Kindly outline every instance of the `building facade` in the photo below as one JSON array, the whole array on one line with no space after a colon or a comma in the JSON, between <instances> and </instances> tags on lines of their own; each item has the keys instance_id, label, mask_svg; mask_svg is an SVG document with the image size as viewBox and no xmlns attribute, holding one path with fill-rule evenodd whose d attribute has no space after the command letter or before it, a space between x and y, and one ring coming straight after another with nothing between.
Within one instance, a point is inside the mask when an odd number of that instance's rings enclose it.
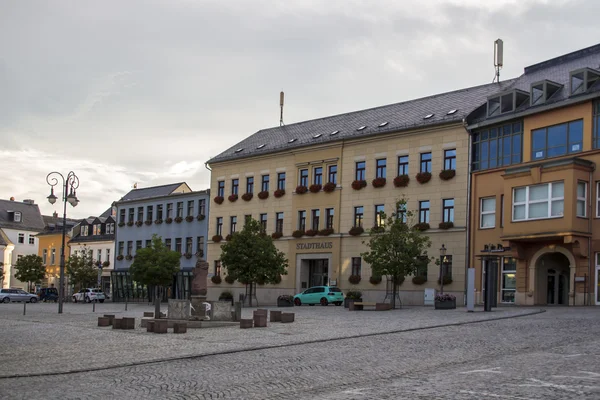
<instances>
[{"instance_id":1,"label":"building facade","mask_svg":"<svg viewBox=\"0 0 600 400\"><path fill-rule=\"evenodd\" d=\"M18 202L12 198L9 200L0 200L0 260L3 264L3 273L2 287L7 288L19 288L27 290L27 283L18 281L14 276L15 272L14 265L20 257L33 254L38 255L38 240L35 235L44 230L44 222L38 206L34 201L29 199Z\"/></svg>"},{"instance_id":2,"label":"building facade","mask_svg":"<svg viewBox=\"0 0 600 400\"><path fill-rule=\"evenodd\" d=\"M498 303L511 303L523 305L600 305L600 172L596 169L600 159L600 70L600 44L525 68L524 73L508 89L492 96L466 119L472 142L471 165L472 171L470 213L470 264L476 268L476 289L479 302L484 294L486 274L492 276L486 289L494 291L494 300Z\"/></svg>"},{"instance_id":3,"label":"building facade","mask_svg":"<svg viewBox=\"0 0 600 400\"><path fill-rule=\"evenodd\" d=\"M297 293L311 286L327 284L336 285L344 290L360 290L367 301L382 301L389 295L386 277L378 283L360 254L369 249L362 243L368 239L368 230L382 223L380 213L393 214L397 200L404 198L432 243L428 255L437 258L442 244L447 250L447 281L444 290L456 295L459 302L463 300L465 287L469 138L462 119L489 96L512 82L475 87L392 105L262 130L210 160L212 204L207 258L211 266L211 275L226 275L226 269L220 263L221 240L241 229L248 215L262 223L267 233L274 235L276 247L287 255L289 263L288 273L278 285L258 286L257 299L260 304L275 304L278 295ZM439 268L433 263L422 267L416 277L408 277L400 286L401 301L405 304L424 304L424 288L439 288ZM237 282L230 284L223 280L219 285L209 281L209 296L215 298L225 289L244 294L245 287Z\"/></svg>"},{"instance_id":4,"label":"building facade","mask_svg":"<svg viewBox=\"0 0 600 400\"><path fill-rule=\"evenodd\" d=\"M185 182L175 184L132 190L119 201L115 202L117 223L115 237L115 261L112 273L113 297L118 300L130 292L135 292L135 296L143 298L147 295L136 288L127 271L132 262L137 250L150 245L153 235L159 235L168 247L181 253L180 273L175 279L174 285L166 297L186 298L190 296L191 282L191 271L199 258L205 257L207 246L206 240L208 229L209 191L192 191Z\"/></svg>"},{"instance_id":5,"label":"building facade","mask_svg":"<svg viewBox=\"0 0 600 400\"><path fill-rule=\"evenodd\" d=\"M41 257L46 270L46 278L40 283L39 287L48 287L53 286L59 288L60 264L60 257L62 246L62 235L63 219L59 217L56 212L51 216L42 216L45 225L44 230L36 235L38 242L38 255ZM69 241L73 234L73 228L79 221L71 219L66 219L66 225L67 229L65 239L65 261L68 260L70 253ZM64 292L69 295L71 291L68 290ZM68 280L65 287L68 288Z\"/></svg>"}]
</instances>

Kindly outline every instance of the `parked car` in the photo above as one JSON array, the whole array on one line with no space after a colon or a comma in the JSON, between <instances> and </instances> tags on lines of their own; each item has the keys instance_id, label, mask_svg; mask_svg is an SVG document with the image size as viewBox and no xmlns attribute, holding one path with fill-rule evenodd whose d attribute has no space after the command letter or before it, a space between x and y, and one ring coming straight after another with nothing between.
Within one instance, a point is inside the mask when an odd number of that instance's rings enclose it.
<instances>
[{"instance_id":1,"label":"parked car","mask_svg":"<svg viewBox=\"0 0 600 400\"><path fill-rule=\"evenodd\" d=\"M41 288L39 292L38 291L39 300L44 302L48 301L52 301L57 302L58 300L59 295L58 290L57 288Z\"/></svg>"},{"instance_id":2,"label":"parked car","mask_svg":"<svg viewBox=\"0 0 600 400\"><path fill-rule=\"evenodd\" d=\"M303 304L315 305L313 304L321 304L322 306L326 306L331 303L335 304L337 306L343 305L344 297L342 291L338 287L322 286L316 286L307 289L305 291L294 296L294 303L297 307Z\"/></svg>"},{"instance_id":3,"label":"parked car","mask_svg":"<svg viewBox=\"0 0 600 400\"><path fill-rule=\"evenodd\" d=\"M27 293L27 292L21 289L0 289L0 301L4 303L15 302L27 302L34 303L38 302L39 298L36 294Z\"/></svg>"},{"instance_id":4,"label":"parked car","mask_svg":"<svg viewBox=\"0 0 600 400\"><path fill-rule=\"evenodd\" d=\"M104 302L106 297L102 290L97 288L85 288L72 295L74 304L79 301L83 302L84 301L88 303L94 301L98 301L102 304Z\"/></svg>"}]
</instances>

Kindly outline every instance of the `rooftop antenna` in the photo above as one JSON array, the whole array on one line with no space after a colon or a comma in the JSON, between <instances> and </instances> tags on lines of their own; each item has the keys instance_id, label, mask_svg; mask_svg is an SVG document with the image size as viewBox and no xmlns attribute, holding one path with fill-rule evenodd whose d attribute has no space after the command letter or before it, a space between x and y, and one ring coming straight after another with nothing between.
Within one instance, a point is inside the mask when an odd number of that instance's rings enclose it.
<instances>
[{"instance_id":1,"label":"rooftop antenna","mask_svg":"<svg viewBox=\"0 0 600 400\"><path fill-rule=\"evenodd\" d=\"M503 42L501 39L497 39L494 43L494 59L495 75L492 84L495 80L498 84L500 81L500 70L503 66Z\"/></svg>"},{"instance_id":2,"label":"rooftop antenna","mask_svg":"<svg viewBox=\"0 0 600 400\"><path fill-rule=\"evenodd\" d=\"M284 93L282 90L280 93L280 126L284 126L283 117L284 98Z\"/></svg>"}]
</instances>

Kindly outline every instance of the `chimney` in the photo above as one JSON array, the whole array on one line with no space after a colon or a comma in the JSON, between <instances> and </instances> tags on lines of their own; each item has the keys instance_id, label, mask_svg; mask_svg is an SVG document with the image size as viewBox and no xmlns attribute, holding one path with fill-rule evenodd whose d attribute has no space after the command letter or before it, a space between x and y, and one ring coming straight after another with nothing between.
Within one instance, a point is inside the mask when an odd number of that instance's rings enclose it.
<instances>
[{"instance_id":1,"label":"chimney","mask_svg":"<svg viewBox=\"0 0 600 400\"><path fill-rule=\"evenodd\" d=\"M15 201L15 198L14 197L10 197L10 201Z\"/></svg>"},{"instance_id":2,"label":"chimney","mask_svg":"<svg viewBox=\"0 0 600 400\"><path fill-rule=\"evenodd\" d=\"M33 205L35 205L35 201L31 199L25 199L24 198L23 203Z\"/></svg>"},{"instance_id":3,"label":"chimney","mask_svg":"<svg viewBox=\"0 0 600 400\"><path fill-rule=\"evenodd\" d=\"M55 210L52 216L54 217L52 218L58 218L58 214Z\"/></svg>"}]
</instances>

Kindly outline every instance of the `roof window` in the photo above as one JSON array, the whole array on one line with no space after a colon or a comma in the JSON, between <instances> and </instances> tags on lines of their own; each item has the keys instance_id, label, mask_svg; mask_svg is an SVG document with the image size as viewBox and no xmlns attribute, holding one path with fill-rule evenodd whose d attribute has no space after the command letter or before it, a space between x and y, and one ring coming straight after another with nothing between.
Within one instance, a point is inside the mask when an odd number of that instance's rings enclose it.
<instances>
[{"instance_id":1,"label":"roof window","mask_svg":"<svg viewBox=\"0 0 600 400\"><path fill-rule=\"evenodd\" d=\"M264 145L266 144L260 144L262 145L257 146L257 149L261 149L266 146Z\"/></svg>"},{"instance_id":2,"label":"roof window","mask_svg":"<svg viewBox=\"0 0 600 400\"><path fill-rule=\"evenodd\" d=\"M298 139L295 138L293 138L289 140L288 143L292 143L296 141Z\"/></svg>"},{"instance_id":3,"label":"roof window","mask_svg":"<svg viewBox=\"0 0 600 400\"><path fill-rule=\"evenodd\" d=\"M322 135L322 133L317 133L319 134L316 134L312 137L316 139L317 138L321 137Z\"/></svg>"},{"instance_id":4,"label":"roof window","mask_svg":"<svg viewBox=\"0 0 600 400\"><path fill-rule=\"evenodd\" d=\"M236 153L238 153L244 150L243 148L238 148L240 149L236 149L235 152Z\"/></svg>"},{"instance_id":5,"label":"roof window","mask_svg":"<svg viewBox=\"0 0 600 400\"><path fill-rule=\"evenodd\" d=\"M361 131L365 129L366 127L367 126L362 126L358 128L357 131Z\"/></svg>"},{"instance_id":6,"label":"roof window","mask_svg":"<svg viewBox=\"0 0 600 400\"><path fill-rule=\"evenodd\" d=\"M330 136L333 136L338 134L339 132L339 130L337 130L333 131L331 134L330 132Z\"/></svg>"},{"instance_id":7,"label":"roof window","mask_svg":"<svg viewBox=\"0 0 600 400\"><path fill-rule=\"evenodd\" d=\"M518 89L514 89L488 98L487 107L487 116L490 117L495 116L514 111L529 100L529 93Z\"/></svg>"},{"instance_id":8,"label":"roof window","mask_svg":"<svg viewBox=\"0 0 600 400\"><path fill-rule=\"evenodd\" d=\"M542 104L552 97L555 93L559 91L562 85L548 80L538 82L531 84L530 101L532 106Z\"/></svg>"},{"instance_id":9,"label":"roof window","mask_svg":"<svg viewBox=\"0 0 600 400\"><path fill-rule=\"evenodd\" d=\"M422 119L429 119L433 117L435 115L433 114L428 114Z\"/></svg>"},{"instance_id":10,"label":"roof window","mask_svg":"<svg viewBox=\"0 0 600 400\"><path fill-rule=\"evenodd\" d=\"M389 124L389 122L387 121L385 122L383 122L378 125L379 127L383 127Z\"/></svg>"},{"instance_id":11,"label":"roof window","mask_svg":"<svg viewBox=\"0 0 600 400\"><path fill-rule=\"evenodd\" d=\"M457 109L453 109L449 111L448 110L447 115L451 115L456 113L458 111Z\"/></svg>"},{"instance_id":12,"label":"roof window","mask_svg":"<svg viewBox=\"0 0 600 400\"><path fill-rule=\"evenodd\" d=\"M577 70L570 72L570 94L574 95L583 93L590 89L600 78L600 72L589 68L585 68Z\"/></svg>"},{"instance_id":13,"label":"roof window","mask_svg":"<svg viewBox=\"0 0 600 400\"><path fill-rule=\"evenodd\" d=\"M22 218L22 216L21 212L16 211L15 213L14 211L13 221L16 222L21 222Z\"/></svg>"}]
</instances>

